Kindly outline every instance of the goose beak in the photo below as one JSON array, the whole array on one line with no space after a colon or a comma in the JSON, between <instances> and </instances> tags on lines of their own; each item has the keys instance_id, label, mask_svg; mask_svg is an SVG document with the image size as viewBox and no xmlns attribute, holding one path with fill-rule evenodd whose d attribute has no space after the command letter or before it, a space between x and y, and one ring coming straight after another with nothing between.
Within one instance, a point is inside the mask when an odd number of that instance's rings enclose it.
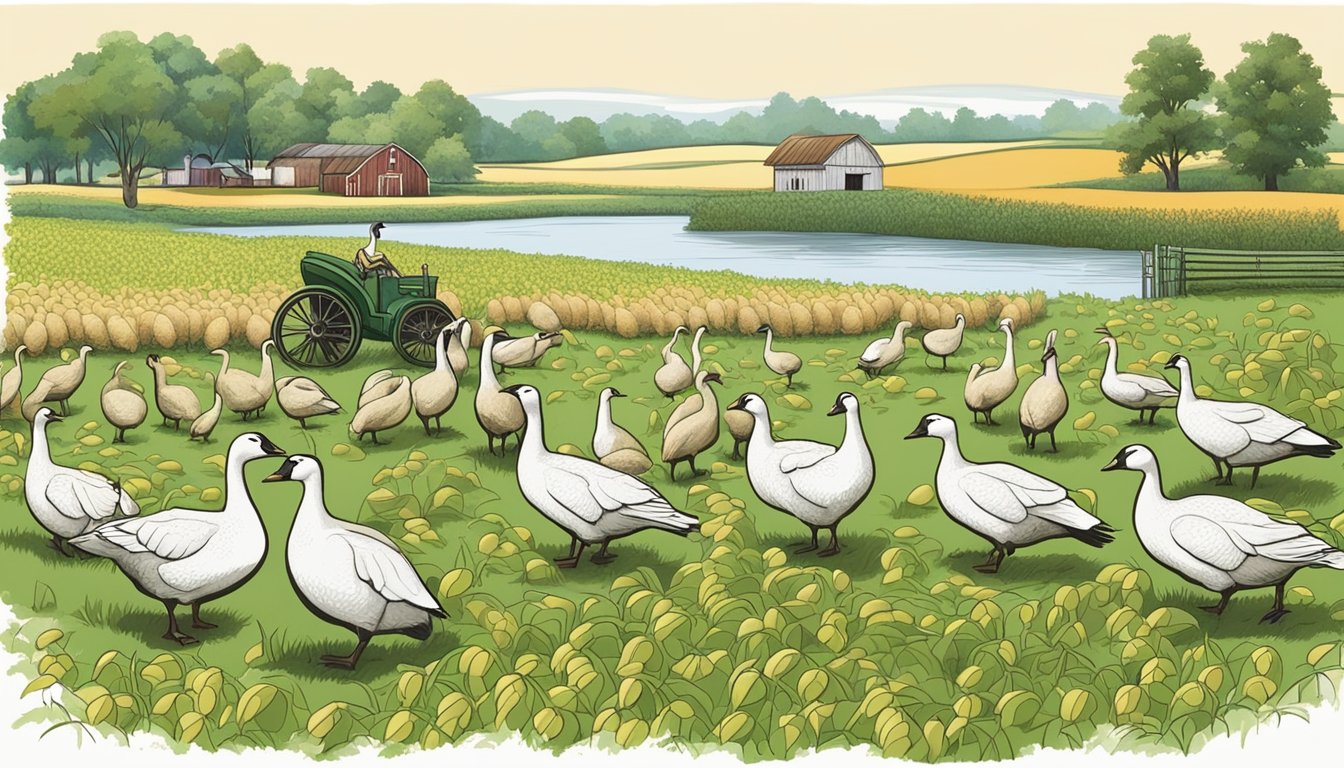
<instances>
[{"instance_id":1,"label":"goose beak","mask_svg":"<svg viewBox=\"0 0 1344 768\"><path fill-rule=\"evenodd\" d=\"M1182 359L1182 356L1178 354L1179 355L1174 355L1163 365L1164 369L1173 369L1177 367L1177 362Z\"/></svg>"},{"instance_id":2,"label":"goose beak","mask_svg":"<svg viewBox=\"0 0 1344 768\"><path fill-rule=\"evenodd\" d=\"M611 388L611 397L621 397L623 398L628 396L614 388Z\"/></svg>"},{"instance_id":3,"label":"goose beak","mask_svg":"<svg viewBox=\"0 0 1344 768\"><path fill-rule=\"evenodd\" d=\"M756 333L765 333L771 329L769 325L764 324L759 326Z\"/></svg>"},{"instance_id":4,"label":"goose beak","mask_svg":"<svg viewBox=\"0 0 1344 768\"><path fill-rule=\"evenodd\" d=\"M735 400L728 406L727 410L742 411L746 411L746 403L747 395L744 394Z\"/></svg>"},{"instance_id":5,"label":"goose beak","mask_svg":"<svg viewBox=\"0 0 1344 768\"><path fill-rule=\"evenodd\" d=\"M707 383L712 382L722 384L723 382L721 376L716 372L711 372L705 375L705 380Z\"/></svg>"},{"instance_id":6,"label":"goose beak","mask_svg":"<svg viewBox=\"0 0 1344 768\"><path fill-rule=\"evenodd\" d=\"M520 384L514 384L502 389L501 392L508 394L515 397L518 397L521 390L526 385Z\"/></svg>"},{"instance_id":7,"label":"goose beak","mask_svg":"<svg viewBox=\"0 0 1344 768\"><path fill-rule=\"evenodd\" d=\"M1057 358L1057 353L1055 349L1051 347L1043 354L1041 358L1042 362L1046 362L1053 358Z\"/></svg>"},{"instance_id":8,"label":"goose beak","mask_svg":"<svg viewBox=\"0 0 1344 768\"><path fill-rule=\"evenodd\" d=\"M261 446L266 455L273 456L285 456L286 452L278 447L265 436L260 434Z\"/></svg>"},{"instance_id":9,"label":"goose beak","mask_svg":"<svg viewBox=\"0 0 1344 768\"><path fill-rule=\"evenodd\" d=\"M927 421L921 420L917 427L908 435L904 439L908 440L912 439L928 437L929 435Z\"/></svg>"},{"instance_id":10,"label":"goose beak","mask_svg":"<svg viewBox=\"0 0 1344 768\"><path fill-rule=\"evenodd\" d=\"M1107 336L1111 336L1113 335L1111 331L1108 327L1104 326L1099 326L1094 329L1096 333Z\"/></svg>"},{"instance_id":11,"label":"goose beak","mask_svg":"<svg viewBox=\"0 0 1344 768\"><path fill-rule=\"evenodd\" d=\"M266 483L285 481L291 479L292 471L296 464L293 459L287 459L277 470L263 479Z\"/></svg>"},{"instance_id":12,"label":"goose beak","mask_svg":"<svg viewBox=\"0 0 1344 768\"><path fill-rule=\"evenodd\" d=\"M48 414L47 419L48 423L61 422L65 418L53 412Z\"/></svg>"},{"instance_id":13,"label":"goose beak","mask_svg":"<svg viewBox=\"0 0 1344 768\"><path fill-rule=\"evenodd\" d=\"M847 411L846 410L842 402L843 394L836 399L833 405L828 411L826 415L829 416L835 416L843 414Z\"/></svg>"},{"instance_id":14,"label":"goose beak","mask_svg":"<svg viewBox=\"0 0 1344 768\"><path fill-rule=\"evenodd\" d=\"M1106 472L1128 468L1125 462L1125 451L1121 450L1108 464L1101 468L1101 471Z\"/></svg>"}]
</instances>

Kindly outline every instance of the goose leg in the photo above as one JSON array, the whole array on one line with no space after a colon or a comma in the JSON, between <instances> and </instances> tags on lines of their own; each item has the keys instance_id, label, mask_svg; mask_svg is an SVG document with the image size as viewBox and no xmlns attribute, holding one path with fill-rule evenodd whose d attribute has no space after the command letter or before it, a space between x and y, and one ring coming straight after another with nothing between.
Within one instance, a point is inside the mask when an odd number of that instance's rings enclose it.
<instances>
[{"instance_id":1,"label":"goose leg","mask_svg":"<svg viewBox=\"0 0 1344 768\"><path fill-rule=\"evenodd\" d=\"M51 546L62 555L68 558L73 556L71 552L66 549L64 540L53 534L51 542Z\"/></svg>"},{"instance_id":2,"label":"goose leg","mask_svg":"<svg viewBox=\"0 0 1344 768\"><path fill-rule=\"evenodd\" d=\"M1254 489L1258 480L1258 475L1259 477L1261 467L1257 465L1253 468L1251 488Z\"/></svg>"},{"instance_id":3,"label":"goose leg","mask_svg":"<svg viewBox=\"0 0 1344 768\"><path fill-rule=\"evenodd\" d=\"M377 439L377 435L376 431L370 432L370 436L374 444L379 445L383 444Z\"/></svg>"},{"instance_id":4,"label":"goose leg","mask_svg":"<svg viewBox=\"0 0 1344 768\"><path fill-rule=\"evenodd\" d=\"M435 434L436 436L441 435L442 428L441 419L441 414L435 417L435 427L436 431Z\"/></svg>"},{"instance_id":5,"label":"goose leg","mask_svg":"<svg viewBox=\"0 0 1344 768\"><path fill-rule=\"evenodd\" d=\"M300 417L299 420L302 429L306 430L306 422L304 417Z\"/></svg>"},{"instance_id":6,"label":"goose leg","mask_svg":"<svg viewBox=\"0 0 1344 768\"><path fill-rule=\"evenodd\" d=\"M320 659L323 664L333 668L354 669L360 657L366 648L373 634L366 630L358 629L356 633L358 641L353 651L347 656L323 655Z\"/></svg>"},{"instance_id":7,"label":"goose leg","mask_svg":"<svg viewBox=\"0 0 1344 768\"><path fill-rule=\"evenodd\" d=\"M818 528L810 526L811 532L811 543L794 550L795 554L800 554L815 551L817 550L819 545L818 538Z\"/></svg>"},{"instance_id":8,"label":"goose leg","mask_svg":"<svg viewBox=\"0 0 1344 768\"><path fill-rule=\"evenodd\" d=\"M1290 611L1284 607L1284 593L1286 581L1275 585L1275 595L1273 608L1261 618L1261 623L1276 623Z\"/></svg>"},{"instance_id":9,"label":"goose leg","mask_svg":"<svg viewBox=\"0 0 1344 768\"><path fill-rule=\"evenodd\" d=\"M1222 468L1220 460L1216 458L1212 458L1215 467L1216 475L1215 480L1221 480L1223 476Z\"/></svg>"},{"instance_id":10,"label":"goose leg","mask_svg":"<svg viewBox=\"0 0 1344 768\"><path fill-rule=\"evenodd\" d=\"M838 541L838 536L837 531L838 523L829 527L829 530L831 535L830 542L828 546L818 552L818 556L824 557L834 555L840 552L841 547Z\"/></svg>"},{"instance_id":11,"label":"goose leg","mask_svg":"<svg viewBox=\"0 0 1344 768\"><path fill-rule=\"evenodd\" d=\"M609 563L615 560L617 555L608 553L609 539L602 542L600 550L591 557L589 561L600 565Z\"/></svg>"},{"instance_id":12,"label":"goose leg","mask_svg":"<svg viewBox=\"0 0 1344 768\"><path fill-rule=\"evenodd\" d=\"M1217 484L1221 485L1232 486L1233 482L1232 478L1233 472L1233 466L1225 461L1223 463L1227 469L1226 473L1222 480Z\"/></svg>"},{"instance_id":13,"label":"goose leg","mask_svg":"<svg viewBox=\"0 0 1344 768\"><path fill-rule=\"evenodd\" d=\"M124 432L121 428L117 428L114 438L113 444L126 442L124 440Z\"/></svg>"},{"instance_id":14,"label":"goose leg","mask_svg":"<svg viewBox=\"0 0 1344 768\"><path fill-rule=\"evenodd\" d=\"M1235 587L1220 592L1220 600L1216 605L1210 606L1200 606L1200 609L1215 615L1221 615L1226 608L1232 596L1236 591Z\"/></svg>"},{"instance_id":15,"label":"goose leg","mask_svg":"<svg viewBox=\"0 0 1344 768\"><path fill-rule=\"evenodd\" d=\"M733 445L733 452L730 458L735 461L740 460L741 457L739 451L740 441L735 439Z\"/></svg>"},{"instance_id":16,"label":"goose leg","mask_svg":"<svg viewBox=\"0 0 1344 768\"><path fill-rule=\"evenodd\" d=\"M974 570L983 573L996 573L1004 557L1004 552L1000 545L995 544L988 558L984 563L973 566Z\"/></svg>"},{"instance_id":17,"label":"goose leg","mask_svg":"<svg viewBox=\"0 0 1344 768\"><path fill-rule=\"evenodd\" d=\"M692 455L689 460L689 464L692 471L692 477L703 476L701 475L707 474L707 471L701 470L696 469L695 464L695 455Z\"/></svg>"},{"instance_id":18,"label":"goose leg","mask_svg":"<svg viewBox=\"0 0 1344 768\"><path fill-rule=\"evenodd\" d=\"M423 426L426 436L432 436L430 431L429 422L429 418L425 417L421 417L422 422Z\"/></svg>"},{"instance_id":19,"label":"goose leg","mask_svg":"<svg viewBox=\"0 0 1344 768\"><path fill-rule=\"evenodd\" d=\"M204 621L200 616L201 601L191 604L192 612L192 627L202 629L213 629L219 627L216 624Z\"/></svg>"},{"instance_id":20,"label":"goose leg","mask_svg":"<svg viewBox=\"0 0 1344 768\"><path fill-rule=\"evenodd\" d=\"M1052 453L1058 453L1058 450L1054 430L1052 429L1049 434L1051 441Z\"/></svg>"},{"instance_id":21,"label":"goose leg","mask_svg":"<svg viewBox=\"0 0 1344 768\"><path fill-rule=\"evenodd\" d=\"M572 538L569 554L567 557L554 559L556 567L568 569L576 567L583 551L586 545L576 538Z\"/></svg>"},{"instance_id":22,"label":"goose leg","mask_svg":"<svg viewBox=\"0 0 1344 768\"><path fill-rule=\"evenodd\" d=\"M673 460L668 462L668 466L669 480L675 482L676 478L675 473L675 467L679 460Z\"/></svg>"},{"instance_id":23,"label":"goose leg","mask_svg":"<svg viewBox=\"0 0 1344 768\"><path fill-rule=\"evenodd\" d=\"M182 645L188 645L196 642L196 638L181 632L176 621L175 612L178 602L173 600L164 600L163 604L167 612L168 620L168 628L163 637L166 639L173 640Z\"/></svg>"}]
</instances>

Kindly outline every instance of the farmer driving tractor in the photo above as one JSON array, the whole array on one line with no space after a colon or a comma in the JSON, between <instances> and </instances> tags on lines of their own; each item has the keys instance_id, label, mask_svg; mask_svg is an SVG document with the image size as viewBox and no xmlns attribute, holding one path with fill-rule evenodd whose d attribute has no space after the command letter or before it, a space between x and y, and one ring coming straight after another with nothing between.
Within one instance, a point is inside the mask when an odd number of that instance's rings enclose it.
<instances>
[{"instance_id":1,"label":"farmer driving tractor","mask_svg":"<svg viewBox=\"0 0 1344 768\"><path fill-rule=\"evenodd\" d=\"M353 261L355 265L363 275L374 274L385 277L401 277L402 275L385 255L377 250L379 235L386 225L380 221L370 226L370 238L368 244L358 250Z\"/></svg>"}]
</instances>

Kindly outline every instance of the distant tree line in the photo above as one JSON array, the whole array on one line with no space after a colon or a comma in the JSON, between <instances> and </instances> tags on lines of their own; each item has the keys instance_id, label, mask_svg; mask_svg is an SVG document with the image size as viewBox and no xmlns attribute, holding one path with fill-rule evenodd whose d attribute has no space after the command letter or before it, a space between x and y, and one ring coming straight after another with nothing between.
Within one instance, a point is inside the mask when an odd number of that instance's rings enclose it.
<instances>
[{"instance_id":1,"label":"distant tree line","mask_svg":"<svg viewBox=\"0 0 1344 768\"><path fill-rule=\"evenodd\" d=\"M1331 93L1322 80L1322 72L1296 38L1275 32L1262 41L1245 42L1241 47L1245 57L1219 81L1205 65L1202 52L1190 42L1190 35L1156 35L1133 58L1134 69L1125 77L1130 90L1121 103L1121 112L1132 120L1113 126L1108 137L1124 154L1120 170L1129 175L1151 165L1163 173L1168 190L1179 190L1181 162L1218 149L1235 172L1263 180L1265 191L1277 191L1279 178L1297 167L1322 167L1328 159L1321 149L1339 129L1331 105Z\"/></svg>"}]
</instances>

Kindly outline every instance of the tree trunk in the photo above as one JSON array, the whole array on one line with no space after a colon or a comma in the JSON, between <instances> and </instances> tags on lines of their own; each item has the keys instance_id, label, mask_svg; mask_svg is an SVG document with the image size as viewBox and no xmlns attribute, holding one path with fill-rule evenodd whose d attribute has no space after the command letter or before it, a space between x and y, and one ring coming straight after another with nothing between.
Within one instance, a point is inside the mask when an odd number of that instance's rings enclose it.
<instances>
[{"instance_id":1,"label":"tree trunk","mask_svg":"<svg viewBox=\"0 0 1344 768\"><path fill-rule=\"evenodd\" d=\"M121 179L123 202L127 208L133 209L138 206L138 171L128 168L123 167L121 170Z\"/></svg>"},{"instance_id":2,"label":"tree trunk","mask_svg":"<svg viewBox=\"0 0 1344 768\"><path fill-rule=\"evenodd\" d=\"M29 161L24 164L24 184L32 184L33 172L32 164Z\"/></svg>"},{"instance_id":3,"label":"tree trunk","mask_svg":"<svg viewBox=\"0 0 1344 768\"><path fill-rule=\"evenodd\" d=\"M75 177L73 182L77 185L81 184L81 175L80 156L77 151L74 155L74 162L73 164Z\"/></svg>"},{"instance_id":4,"label":"tree trunk","mask_svg":"<svg viewBox=\"0 0 1344 768\"><path fill-rule=\"evenodd\" d=\"M1278 191L1277 175L1265 175L1265 191Z\"/></svg>"},{"instance_id":5,"label":"tree trunk","mask_svg":"<svg viewBox=\"0 0 1344 768\"><path fill-rule=\"evenodd\" d=\"M86 162L87 172L86 177L87 181L91 186L94 182L94 162L92 158L86 156Z\"/></svg>"},{"instance_id":6,"label":"tree trunk","mask_svg":"<svg viewBox=\"0 0 1344 768\"><path fill-rule=\"evenodd\" d=\"M1171 164L1171 171L1167 178L1167 191L1180 191L1179 161L1176 161Z\"/></svg>"}]
</instances>

